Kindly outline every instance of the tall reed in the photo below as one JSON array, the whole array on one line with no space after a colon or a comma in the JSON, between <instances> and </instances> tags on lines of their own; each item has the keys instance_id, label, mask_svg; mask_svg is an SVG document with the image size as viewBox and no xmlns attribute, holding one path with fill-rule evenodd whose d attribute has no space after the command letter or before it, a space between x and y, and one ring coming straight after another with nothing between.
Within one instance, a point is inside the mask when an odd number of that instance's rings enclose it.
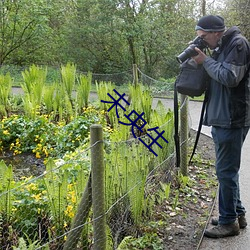
<instances>
[{"instance_id":1,"label":"tall reed","mask_svg":"<svg viewBox=\"0 0 250 250\"><path fill-rule=\"evenodd\" d=\"M173 136L174 132L174 115L172 111L171 110L167 110L161 101L160 100L157 104L156 108L152 111L151 115L151 119L150 128L157 127L159 132L164 132L162 136L169 142L167 143L164 139L160 138L159 137L158 143L163 147L161 148L155 144L153 147L153 149L157 154L158 155L157 159L156 159L159 163L163 161L173 152L174 146ZM151 135L155 137L155 132L152 132Z\"/></svg>"},{"instance_id":2,"label":"tall reed","mask_svg":"<svg viewBox=\"0 0 250 250\"><path fill-rule=\"evenodd\" d=\"M145 200L146 181L149 174L153 167L167 159L172 152L173 146L172 142L173 122L173 113L165 109L162 103L158 103L156 110L152 109L152 97L149 90L143 90L142 85L130 86L131 100L131 105L129 105L124 113L119 119L129 125L123 125L117 122L118 118L114 116L114 130L111 134L109 147L107 147L106 162L106 186L107 208L112 207L110 217L111 221L115 213L119 213L115 217L123 218L132 216L135 227L139 225L144 215L152 213L153 203L148 196ZM148 122L144 136L140 138L149 145L152 141L146 133L152 134L152 138L156 138L157 135L155 131L146 131L150 128L158 127L158 132L165 131L163 135L166 140L171 144L165 142L162 138L158 138L157 142L163 147L161 149L155 142L151 147L153 151L157 153L157 157L140 141L136 138L132 139L131 128L127 119L124 115L129 113L134 109L140 115L143 111L146 117L144 117ZM105 103L105 109L108 110L112 103ZM117 202L119 200L123 201Z\"/></svg>"},{"instance_id":3,"label":"tall reed","mask_svg":"<svg viewBox=\"0 0 250 250\"><path fill-rule=\"evenodd\" d=\"M11 94L12 81L11 77L9 73L5 74L7 75L0 75L0 115L7 116L9 109L9 103L8 105L9 100L10 92Z\"/></svg>"},{"instance_id":4,"label":"tall reed","mask_svg":"<svg viewBox=\"0 0 250 250\"><path fill-rule=\"evenodd\" d=\"M43 92L46 81L47 72L47 68L43 68L33 65L29 68L29 69L22 72L24 82L20 84L24 92L23 103L24 101L24 109L27 116L35 118L34 117L36 116L37 112L40 112L41 103L42 103Z\"/></svg>"},{"instance_id":5,"label":"tall reed","mask_svg":"<svg viewBox=\"0 0 250 250\"><path fill-rule=\"evenodd\" d=\"M96 86L99 102L100 100L100 109L105 111L106 113L106 118L109 125L113 128L118 122L116 113L116 109L115 107L110 110L109 109L112 105L112 101L114 101L109 97L108 93L116 99L117 99L117 97L115 93L112 91L115 89L115 85L113 83L109 82L103 82L97 83L96 81ZM111 102L111 103L102 102L102 101L106 101ZM120 110L118 107L117 111L120 112Z\"/></svg>"},{"instance_id":6,"label":"tall reed","mask_svg":"<svg viewBox=\"0 0 250 250\"><path fill-rule=\"evenodd\" d=\"M84 107L88 107L89 98L91 87L92 79L92 75L89 71L87 75L80 75L78 79L78 83L76 100L78 111L79 113Z\"/></svg>"},{"instance_id":7,"label":"tall reed","mask_svg":"<svg viewBox=\"0 0 250 250\"><path fill-rule=\"evenodd\" d=\"M66 66L61 66L61 70L62 86L63 86L65 90L67 95L68 95L70 101L72 102L72 93L74 89L75 85L76 77L76 65L75 65L71 63L67 63Z\"/></svg>"},{"instance_id":8,"label":"tall reed","mask_svg":"<svg viewBox=\"0 0 250 250\"><path fill-rule=\"evenodd\" d=\"M144 120L148 123L150 123L151 114L152 106L152 101L153 99L152 94L149 89L146 88L141 84L134 85L130 84L129 87L129 91L131 99L131 108L137 112L137 113L141 113L144 112Z\"/></svg>"},{"instance_id":9,"label":"tall reed","mask_svg":"<svg viewBox=\"0 0 250 250\"><path fill-rule=\"evenodd\" d=\"M68 122L71 121L74 115L72 103L70 100L70 98L66 93L64 87L59 83L55 83L55 88L53 100L53 112L54 118L56 121L60 121L65 120Z\"/></svg>"},{"instance_id":10,"label":"tall reed","mask_svg":"<svg viewBox=\"0 0 250 250\"><path fill-rule=\"evenodd\" d=\"M13 198L14 200L13 193L9 191L13 188L14 183L13 170L11 165L10 165L7 167L3 160L1 161L0 162L0 214L5 216L5 222L9 222L10 219L12 214Z\"/></svg>"},{"instance_id":11,"label":"tall reed","mask_svg":"<svg viewBox=\"0 0 250 250\"><path fill-rule=\"evenodd\" d=\"M53 111L53 107L54 99L56 84L54 84L52 85L46 86L45 90L44 88L44 92L43 101L46 109L46 113L49 114Z\"/></svg>"},{"instance_id":12,"label":"tall reed","mask_svg":"<svg viewBox=\"0 0 250 250\"><path fill-rule=\"evenodd\" d=\"M60 231L63 227L64 219L64 212L66 209L67 203L68 181L68 177L65 171L63 174L60 170L55 170L56 166L53 160L51 159L50 158L46 165L46 171L47 173L44 179L43 178L44 182L48 196L49 201L49 205L52 216L56 225L56 229Z\"/></svg>"}]
</instances>

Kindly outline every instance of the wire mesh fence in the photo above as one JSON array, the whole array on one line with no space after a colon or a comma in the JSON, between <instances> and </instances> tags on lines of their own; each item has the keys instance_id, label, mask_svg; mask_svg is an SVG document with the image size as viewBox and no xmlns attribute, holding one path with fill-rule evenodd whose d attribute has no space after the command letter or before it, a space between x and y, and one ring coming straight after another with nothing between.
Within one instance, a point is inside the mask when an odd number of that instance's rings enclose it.
<instances>
[{"instance_id":1,"label":"wire mesh fence","mask_svg":"<svg viewBox=\"0 0 250 250\"><path fill-rule=\"evenodd\" d=\"M37 249L104 249L103 240L107 245L107 249L116 249L126 236L136 236L138 223L153 215L153 203L155 195L155 191L159 189L160 181L164 182L170 178L170 172L174 165L172 154L162 162L158 164L146 149L142 152L143 145L139 145L136 139L122 142L106 143L109 148L105 158L105 213L94 219L93 214L93 200L97 201L95 207L99 207L101 201L100 192L93 197L93 190L102 185L98 183L94 186L90 185L90 171L93 176L89 166L84 164L84 160L76 162L55 162L51 160L47 162L46 169L42 175L18 180L20 184L12 189L14 178L12 169L1 162L2 178L0 201L1 207L1 249L11 249L15 246L25 245ZM102 230L94 237L95 233L93 230L95 222L98 231L99 224L104 215L107 219L106 232ZM100 240L102 248L92 248ZM80 153L86 156L90 154L89 149ZM104 232L107 233L107 240L102 238ZM98 157L97 162L103 159Z\"/></svg>"},{"instance_id":2,"label":"wire mesh fence","mask_svg":"<svg viewBox=\"0 0 250 250\"><path fill-rule=\"evenodd\" d=\"M162 109L157 109L159 113L156 120L160 130L165 132L165 139L157 137L158 143L153 135L155 131L151 131L151 138L146 134L142 134L137 138L132 137L133 133L128 126L121 126L119 130L112 133L109 138L97 139L97 144L102 144L103 148L96 152L94 151L95 143L88 147L79 148L71 154L57 160L49 159L43 164L39 165L40 171L29 176L17 176L14 168L5 161L1 161L0 165L0 245L1 249L103 249L119 249L120 245L125 245L127 239L144 233L139 226L142 222L152 219L155 215L155 204L162 199L166 199L166 190L168 186L163 187L163 183L168 185L171 181L174 170L175 162L173 135L173 113L164 114ZM93 181L102 170L98 169L93 172L93 168L103 161L103 183L101 178ZM151 83L156 81L140 72L144 79L150 79ZM104 211L97 210L104 205ZM163 120L159 120L161 116L165 116ZM181 109L186 105L184 101ZM125 135L130 135L128 140ZM146 84L146 80L141 81Z\"/></svg>"}]
</instances>

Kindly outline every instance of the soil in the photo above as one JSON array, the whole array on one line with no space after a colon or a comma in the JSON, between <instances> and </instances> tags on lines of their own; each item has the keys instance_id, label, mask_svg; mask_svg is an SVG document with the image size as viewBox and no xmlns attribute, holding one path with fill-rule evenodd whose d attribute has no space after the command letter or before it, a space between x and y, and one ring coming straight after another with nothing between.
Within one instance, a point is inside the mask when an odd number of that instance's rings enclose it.
<instances>
[{"instance_id":1,"label":"soil","mask_svg":"<svg viewBox=\"0 0 250 250\"><path fill-rule=\"evenodd\" d=\"M32 175L33 176L38 176L42 174L45 170L45 166L43 162L43 159L40 159L36 158L34 154L30 153L24 153L17 155L13 156L13 152L8 152L3 155L0 156L0 160L4 160L4 161L6 165L10 165L14 168L13 169L15 180L19 180L22 176L28 177Z\"/></svg>"},{"instance_id":2,"label":"soil","mask_svg":"<svg viewBox=\"0 0 250 250\"><path fill-rule=\"evenodd\" d=\"M159 235L163 235L164 250L192 250L199 249L203 237L203 233L205 229L211 213L214 207L217 190L217 181L215 173L214 162L215 162L214 145L212 139L205 135L201 134L194 159L194 162L189 166L188 175L192 182L182 189L177 183L175 188L179 189L179 200L176 209L173 209L173 204L170 202L158 208L160 210L167 215L167 228L160 229ZM190 145L192 148L196 132L191 131L191 137L192 139ZM175 199L176 194L172 194L172 199Z\"/></svg>"}]
</instances>

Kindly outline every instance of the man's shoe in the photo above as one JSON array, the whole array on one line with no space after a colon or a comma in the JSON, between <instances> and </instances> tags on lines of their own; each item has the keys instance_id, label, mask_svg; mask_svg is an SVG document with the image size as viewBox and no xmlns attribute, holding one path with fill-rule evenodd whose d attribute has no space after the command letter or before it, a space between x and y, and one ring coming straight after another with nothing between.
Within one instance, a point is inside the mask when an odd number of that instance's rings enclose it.
<instances>
[{"instance_id":1,"label":"man's shoe","mask_svg":"<svg viewBox=\"0 0 250 250\"><path fill-rule=\"evenodd\" d=\"M231 224L222 225L224 224L218 224L218 225L211 228L205 230L204 235L210 238L221 238L230 236L234 236L239 235L240 231L238 222L235 222Z\"/></svg>"},{"instance_id":2,"label":"man's shoe","mask_svg":"<svg viewBox=\"0 0 250 250\"><path fill-rule=\"evenodd\" d=\"M247 223L246 219L245 214L241 214L243 215L238 216L238 221L240 229L244 229L247 225ZM216 226L217 224L218 226L218 219L216 218L212 218L211 220L211 224Z\"/></svg>"},{"instance_id":3,"label":"man's shoe","mask_svg":"<svg viewBox=\"0 0 250 250\"><path fill-rule=\"evenodd\" d=\"M243 214L244 215L240 215L238 218L239 227L242 229L244 229L247 225L247 223L245 215Z\"/></svg>"}]
</instances>

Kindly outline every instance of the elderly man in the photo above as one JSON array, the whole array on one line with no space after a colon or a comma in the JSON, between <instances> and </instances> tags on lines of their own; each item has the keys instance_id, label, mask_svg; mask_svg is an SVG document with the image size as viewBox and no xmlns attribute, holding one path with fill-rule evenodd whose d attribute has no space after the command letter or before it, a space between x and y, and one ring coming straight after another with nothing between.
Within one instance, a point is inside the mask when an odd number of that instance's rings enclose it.
<instances>
[{"instance_id":1,"label":"elderly man","mask_svg":"<svg viewBox=\"0 0 250 250\"><path fill-rule=\"evenodd\" d=\"M250 67L250 48L249 43L237 27L232 27L227 30L225 29L224 20L221 16L209 15L201 18L198 22L195 28L197 35L204 39L208 46L213 52L211 57L207 56L201 50L195 48L199 55L192 57L196 62L203 65L211 79L208 89L208 99L204 121L204 125L212 126L212 136L215 144L216 160L216 172L219 183L219 219L212 219L213 227L204 231L207 237L217 238L238 235L240 231L239 229L247 226L245 215L246 212L240 199L239 182L239 174L242 146L249 129L250 123L250 79L249 75Z\"/></svg>"}]
</instances>

